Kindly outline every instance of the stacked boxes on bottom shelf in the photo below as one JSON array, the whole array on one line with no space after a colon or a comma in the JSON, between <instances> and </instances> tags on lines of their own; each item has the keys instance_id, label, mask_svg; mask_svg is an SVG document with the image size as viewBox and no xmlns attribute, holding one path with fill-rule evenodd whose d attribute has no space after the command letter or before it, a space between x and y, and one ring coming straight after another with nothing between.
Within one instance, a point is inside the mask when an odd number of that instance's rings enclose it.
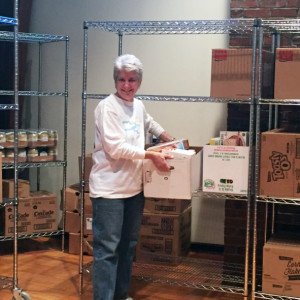
<instances>
[{"instance_id":1,"label":"stacked boxes on bottom shelf","mask_svg":"<svg viewBox=\"0 0 300 300\"><path fill-rule=\"evenodd\" d=\"M66 210L65 223L65 230L69 235L69 254L79 254L80 250L79 246L80 244L80 216L81 206L80 199L81 201L80 184L73 184L66 188L65 206ZM92 204L88 192L84 192L84 234L83 253L85 254L92 255L92 237L93 239L92 230Z\"/></svg>"},{"instance_id":2,"label":"stacked boxes on bottom shelf","mask_svg":"<svg viewBox=\"0 0 300 300\"><path fill-rule=\"evenodd\" d=\"M266 293L291 297L299 297L300 293L300 241L277 238L271 238L265 245L263 251L263 265L262 288L262 292Z\"/></svg>"},{"instance_id":3,"label":"stacked boxes on bottom shelf","mask_svg":"<svg viewBox=\"0 0 300 300\"><path fill-rule=\"evenodd\" d=\"M136 251L136 262L161 263L172 264L177 262L180 257L186 255L190 246L191 224L191 200L152 198L146 198L141 229Z\"/></svg>"},{"instance_id":4,"label":"stacked boxes on bottom shelf","mask_svg":"<svg viewBox=\"0 0 300 300\"><path fill-rule=\"evenodd\" d=\"M18 225L18 234L28 234L35 233L56 231L58 226L58 220L57 197L56 195L46 191L38 191L30 192L29 187L29 182L24 180L18 180L18 190L20 193L18 200L18 215L17 219ZM1 225L1 235L10 236L14 233L14 206L7 206L2 210L0 211L1 215L0 219ZM14 185L14 180L3 180L3 196L9 198L13 197Z\"/></svg>"}]
</instances>

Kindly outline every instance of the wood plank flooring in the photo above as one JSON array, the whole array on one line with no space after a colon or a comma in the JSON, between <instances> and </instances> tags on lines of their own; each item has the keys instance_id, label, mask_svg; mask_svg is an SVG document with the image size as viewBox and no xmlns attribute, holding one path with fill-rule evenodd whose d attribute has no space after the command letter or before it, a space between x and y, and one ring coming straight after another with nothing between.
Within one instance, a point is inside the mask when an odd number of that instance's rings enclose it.
<instances>
[{"instance_id":1,"label":"wood plank flooring","mask_svg":"<svg viewBox=\"0 0 300 300\"><path fill-rule=\"evenodd\" d=\"M59 242L52 238L39 238L39 239L19 241L18 266L18 286L28 293L32 300L77 300L81 299L88 300L92 300L92 284L89 276L84 276L83 292L80 297L79 290L80 285L79 278L79 256L70 254L60 251L60 240ZM241 300L244 298L239 295L172 286L155 283L149 283L133 278L131 286L131 296L135 300L180 300L178 299L191 300L201 299L206 300ZM13 256L11 255L12 243L8 241L0 243L0 276L5 276L12 277L13 265ZM12 293L8 288L0 289L0 300L8 300L12 299ZM87 263L93 259L89 256L84 256L84 263Z\"/></svg>"}]
</instances>

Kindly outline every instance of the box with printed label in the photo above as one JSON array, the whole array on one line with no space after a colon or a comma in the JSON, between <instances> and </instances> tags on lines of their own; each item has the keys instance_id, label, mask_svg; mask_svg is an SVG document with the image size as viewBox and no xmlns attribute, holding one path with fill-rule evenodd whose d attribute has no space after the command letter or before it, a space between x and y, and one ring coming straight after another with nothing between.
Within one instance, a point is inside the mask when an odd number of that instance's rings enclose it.
<instances>
[{"instance_id":1,"label":"box with printed label","mask_svg":"<svg viewBox=\"0 0 300 300\"><path fill-rule=\"evenodd\" d=\"M300 48L277 48L276 51L275 72L274 91L274 98L279 99L300 99L299 79L300 73Z\"/></svg>"},{"instance_id":2,"label":"box with printed label","mask_svg":"<svg viewBox=\"0 0 300 300\"><path fill-rule=\"evenodd\" d=\"M262 292L272 294L293 297L299 297L300 293L300 241L295 241L280 239L270 239L265 245L263 249L263 265L262 288Z\"/></svg>"},{"instance_id":3,"label":"box with printed label","mask_svg":"<svg viewBox=\"0 0 300 300\"><path fill-rule=\"evenodd\" d=\"M31 202L31 198L20 198L18 206L18 213L17 222L18 234L28 234L32 233L33 229L33 215ZM6 206L5 208L0 210L0 232L5 236L12 236L14 232L14 206Z\"/></svg>"},{"instance_id":4,"label":"box with printed label","mask_svg":"<svg viewBox=\"0 0 300 300\"><path fill-rule=\"evenodd\" d=\"M144 213L140 234L136 251L136 260L140 262L163 263L172 263L176 262L176 257L187 255L190 246L191 224L191 206L182 213L177 215L171 215L151 213Z\"/></svg>"},{"instance_id":5,"label":"box with printed label","mask_svg":"<svg viewBox=\"0 0 300 300\"><path fill-rule=\"evenodd\" d=\"M259 193L264 196L281 197L299 197L300 193L300 133L291 133L278 129L261 133L261 146L260 169L260 178Z\"/></svg>"},{"instance_id":6,"label":"box with printed label","mask_svg":"<svg viewBox=\"0 0 300 300\"><path fill-rule=\"evenodd\" d=\"M249 99L251 96L251 81L252 59L252 49L212 49L212 56L211 81L211 88L210 97L219 97L239 99ZM264 50L262 53L262 83L261 87L262 91L262 96L265 98L273 98L273 59L274 55L270 52Z\"/></svg>"},{"instance_id":7,"label":"box with printed label","mask_svg":"<svg viewBox=\"0 0 300 300\"><path fill-rule=\"evenodd\" d=\"M233 194L247 194L248 190L249 147L239 146L227 146L219 145L213 146L205 144L203 152L203 179L202 188L204 192L226 193Z\"/></svg>"},{"instance_id":8,"label":"box with printed label","mask_svg":"<svg viewBox=\"0 0 300 300\"><path fill-rule=\"evenodd\" d=\"M57 197L55 194L45 191L36 191L30 193L31 199L32 211L33 211L32 215L33 217L32 222L33 228L33 232L43 232L56 231L58 227L58 208Z\"/></svg>"},{"instance_id":9,"label":"box with printed label","mask_svg":"<svg viewBox=\"0 0 300 300\"><path fill-rule=\"evenodd\" d=\"M200 188L201 182L201 169L202 147L190 147L192 151L180 153L166 150L166 152L171 154L174 158L166 160L171 167L171 170L167 172L162 172L157 169L151 160L147 159L143 160L143 173L144 191L145 197L167 198L178 199L191 199L193 192Z\"/></svg>"},{"instance_id":10,"label":"box with printed label","mask_svg":"<svg viewBox=\"0 0 300 300\"><path fill-rule=\"evenodd\" d=\"M65 224L65 231L71 233L79 233L80 231L80 213L78 212L74 212L66 211ZM83 222L84 228L84 234L92 234L92 215L91 213L88 213L84 214Z\"/></svg>"}]
</instances>

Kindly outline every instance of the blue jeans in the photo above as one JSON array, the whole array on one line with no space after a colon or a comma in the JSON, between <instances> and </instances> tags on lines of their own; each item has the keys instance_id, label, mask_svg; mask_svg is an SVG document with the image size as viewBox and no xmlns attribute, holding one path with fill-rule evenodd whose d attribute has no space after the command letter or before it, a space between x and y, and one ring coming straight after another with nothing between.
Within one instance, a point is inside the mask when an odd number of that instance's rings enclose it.
<instances>
[{"instance_id":1,"label":"blue jeans","mask_svg":"<svg viewBox=\"0 0 300 300\"><path fill-rule=\"evenodd\" d=\"M131 273L135 247L137 243L142 219L144 203L144 195L141 193L130 198L120 199L91 198L93 207L93 219L92 223L93 233L93 288L94 300L126 299L130 286Z\"/></svg>"}]
</instances>

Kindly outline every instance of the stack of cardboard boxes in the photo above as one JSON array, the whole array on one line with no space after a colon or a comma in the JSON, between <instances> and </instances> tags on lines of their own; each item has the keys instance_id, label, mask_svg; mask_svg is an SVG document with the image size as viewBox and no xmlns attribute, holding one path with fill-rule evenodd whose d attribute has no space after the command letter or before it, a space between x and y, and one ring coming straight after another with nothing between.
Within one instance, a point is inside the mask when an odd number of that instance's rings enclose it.
<instances>
[{"instance_id":1,"label":"stack of cardboard boxes","mask_svg":"<svg viewBox=\"0 0 300 300\"><path fill-rule=\"evenodd\" d=\"M292 126L287 124L285 128L271 130L261 134L261 142L259 188L259 195L267 197L282 198L299 198L300 194L300 133L295 130L300 125ZM299 297L300 289L300 262L299 241L295 238L288 240L282 237L272 238L264 245L263 258L262 292L272 294L293 297ZM238 99L250 99L251 79L252 49L215 49L212 53L212 67L211 96ZM275 71L273 65L273 55L265 50L262 54L262 79L261 86L262 98L289 99L300 99L299 79L300 71L300 48L295 48L276 48ZM228 161L224 155L225 151L217 144L213 150L208 148L212 146L204 146L204 152L203 189L208 191L213 188L205 181L208 173L216 169L219 176L222 172L224 163L230 164L234 173L241 169L246 173L245 166L238 166ZM219 161L214 166L211 161Z\"/></svg>"},{"instance_id":2,"label":"stack of cardboard boxes","mask_svg":"<svg viewBox=\"0 0 300 300\"><path fill-rule=\"evenodd\" d=\"M66 191L66 205L65 226L65 230L69 235L69 254L80 254L80 226L81 200L80 185L78 184L67 186ZM83 229L84 227L83 253L90 255L92 255L92 242L93 238L92 231L92 204L89 195L88 190L84 194L84 216Z\"/></svg>"},{"instance_id":3,"label":"stack of cardboard boxes","mask_svg":"<svg viewBox=\"0 0 300 300\"><path fill-rule=\"evenodd\" d=\"M78 183L69 186L66 188L65 199L65 207L66 211L65 220L65 230L68 234L69 238L69 254L80 254L80 239L81 221L80 223L81 215L81 193L80 184ZM93 236L92 231L92 204L91 200L89 196L89 186L87 182L84 187L84 205L83 212L84 210L83 223L83 254L92 255L93 252L92 247ZM88 153L85 157L85 178L88 179L92 165L92 155ZM81 178L81 159L79 156L79 178Z\"/></svg>"},{"instance_id":4,"label":"stack of cardboard boxes","mask_svg":"<svg viewBox=\"0 0 300 300\"><path fill-rule=\"evenodd\" d=\"M157 263L176 263L180 257L186 255L190 247L191 223L191 200L193 192L199 189L201 181L201 156L202 148L198 147L189 147L194 150L190 155L183 152L177 154L171 151L174 158L168 161L171 167L170 172L162 172L158 171L151 160L144 160L143 168L144 184L144 193L146 198L141 229L138 243L136 251L136 258L137 262Z\"/></svg>"},{"instance_id":5,"label":"stack of cardboard boxes","mask_svg":"<svg viewBox=\"0 0 300 300\"><path fill-rule=\"evenodd\" d=\"M30 181L18 179L18 214L17 218L18 224L18 234L28 234L35 233L56 231L58 227L58 218L57 197L56 195L46 191L38 191L30 192ZM14 206L7 206L2 210L0 210L1 233L5 236L11 236L14 232ZM4 198L14 198L14 180L2 180L2 190Z\"/></svg>"}]
</instances>

